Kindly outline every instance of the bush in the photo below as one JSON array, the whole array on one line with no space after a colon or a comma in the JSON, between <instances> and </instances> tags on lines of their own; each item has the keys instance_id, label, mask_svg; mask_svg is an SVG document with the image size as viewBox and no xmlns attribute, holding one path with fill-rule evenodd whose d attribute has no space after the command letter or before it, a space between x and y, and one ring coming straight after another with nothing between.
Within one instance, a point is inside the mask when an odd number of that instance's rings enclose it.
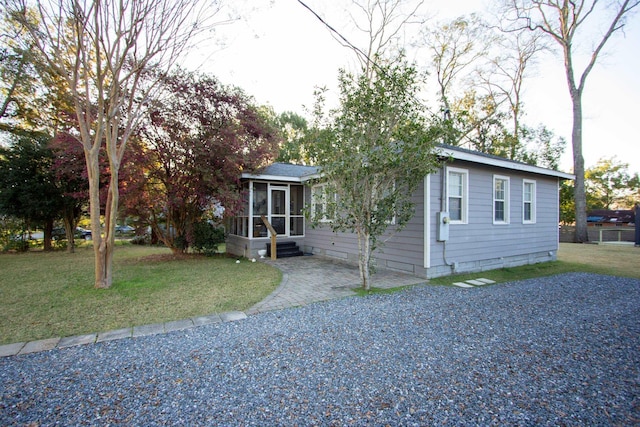
<instances>
[{"instance_id":1,"label":"bush","mask_svg":"<svg viewBox=\"0 0 640 427\"><path fill-rule=\"evenodd\" d=\"M193 224L193 229L192 242L191 246L194 252L201 253L207 255L212 255L218 253L218 249L219 245L225 242L225 232L223 227L218 227L208 222L205 221Z\"/></svg>"},{"instance_id":2,"label":"bush","mask_svg":"<svg viewBox=\"0 0 640 427\"><path fill-rule=\"evenodd\" d=\"M27 252L30 246L30 242L21 236L11 236L5 240L3 246L3 251Z\"/></svg>"},{"instance_id":3,"label":"bush","mask_svg":"<svg viewBox=\"0 0 640 427\"><path fill-rule=\"evenodd\" d=\"M13 217L4 216L0 216L0 249L3 251L11 251L24 252L28 251L30 244L25 233L25 226L24 222Z\"/></svg>"},{"instance_id":4,"label":"bush","mask_svg":"<svg viewBox=\"0 0 640 427\"><path fill-rule=\"evenodd\" d=\"M130 240L130 243L136 245L148 245L151 243L151 239L149 235L148 234L144 234L142 235L138 235L134 237Z\"/></svg>"}]
</instances>

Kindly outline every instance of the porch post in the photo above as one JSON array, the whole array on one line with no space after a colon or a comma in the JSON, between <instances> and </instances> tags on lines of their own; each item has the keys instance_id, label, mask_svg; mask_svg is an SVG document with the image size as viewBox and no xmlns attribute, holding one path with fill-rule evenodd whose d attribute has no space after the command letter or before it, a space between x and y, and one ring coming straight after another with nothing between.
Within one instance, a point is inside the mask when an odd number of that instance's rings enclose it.
<instances>
[{"instance_id":1,"label":"porch post","mask_svg":"<svg viewBox=\"0 0 640 427\"><path fill-rule=\"evenodd\" d=\"M271 234L271 259L276 261L277 257L277 247L276 243L277 233L275 229L272 226L267 219L265 215L261 215L261 219L270 232Z\"/></svg>"},{"instance_id":2,"label":"porch post","mask_svg":"<svg viewBox=\"0 0 640 427\"><path fill-rule=\"evenodd\" d=\"M640 203L637 203L635 207L635 222L634 220L635 226L635 245L636 247L640 247Z\"/></svg>"}]
</instances>

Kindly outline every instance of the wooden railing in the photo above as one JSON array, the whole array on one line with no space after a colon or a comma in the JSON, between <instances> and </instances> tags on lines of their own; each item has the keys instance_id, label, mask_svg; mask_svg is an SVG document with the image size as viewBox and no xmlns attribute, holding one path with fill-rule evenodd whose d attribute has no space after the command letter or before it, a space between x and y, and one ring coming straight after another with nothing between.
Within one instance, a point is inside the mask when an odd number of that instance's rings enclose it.
<instances>
[{"instance_id":1,"label":"wooden railing","mask_svg":"<svg viewBox=\"0 0 640 427\"><path fill-rule=\"evenodd\" d=\"M265 215L261 215L261 219L270 232L271 234L271 259L276 261L277 257L277 245L276 247L277 232L269 222Z\"/></svg>"}]
</instances>

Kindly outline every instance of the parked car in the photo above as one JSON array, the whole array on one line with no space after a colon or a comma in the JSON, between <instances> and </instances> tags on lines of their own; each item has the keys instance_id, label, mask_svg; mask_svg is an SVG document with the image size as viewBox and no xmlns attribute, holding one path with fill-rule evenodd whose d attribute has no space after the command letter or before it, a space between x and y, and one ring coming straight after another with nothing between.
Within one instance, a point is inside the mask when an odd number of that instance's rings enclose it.
<instances>
[{"instance_id":1,"label":"parked car","mask_svg":"<svg viewBox=\"0 0 640 427\"><path fill-rule=\"evenodd\" d=\"M127 225L117 225L115 228L116 233L120 233L124 234L131 233L135 231L135 228L131 226Z\"/></svg>"},{"instance_id":2,"label":"parked car","mask_svg":"<svg viewBox=\"0 0 640 427\"><path fill-rule=\"evenodd\" d=\"M86 240L91 240L91 230L88 230L83 228L77 227L76 229L76 233L75 235L80 237Z\"/></svg>"},{"instance_id":3,"label":"parked car","mask_svg":"<svg viewBox=\"0 0 640 427\"><path fill-rule=\"evenodd\" d=\"M57 240L62 240L66 239L66 232L64 227L57 227L52 230L52 239ZM87 240L91 240L91 231L78 227L75 232L74 235L75 238L79 238Z\"/></svg>"}]
</instances>

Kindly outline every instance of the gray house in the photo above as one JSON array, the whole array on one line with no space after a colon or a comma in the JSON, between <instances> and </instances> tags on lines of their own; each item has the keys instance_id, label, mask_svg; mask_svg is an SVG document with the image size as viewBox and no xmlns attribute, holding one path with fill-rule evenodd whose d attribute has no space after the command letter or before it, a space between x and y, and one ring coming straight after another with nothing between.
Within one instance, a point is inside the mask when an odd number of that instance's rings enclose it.
<instances>
[{"instance_id":1,"label":"gray house","mask_svg":"<svg viewBox=\"0 0 640 427\"><path fill-rule=\"evenodd\" d=\"M561 179L573 179L573 175L450 146L439 146L443 168L423 178L422 186L413 194L415 217L398 233L391 223L383 246L372 254L377 267L401 271L428 278L463 272L472 272L555 260L558 247L559 184ZM292 254L315 254L357 263L357 235L349 233L334 233L327 223L311 229L304 215L305 206L322 213L321 200L311 194L322 194L322 186L313 183L320 173L316 167L276 163L266 167L260 174L242 174L245 210L230 221L226 252L239 256L256 257L258 250L268 248L271 234L260 217L265 216L276 230L278 245L290 246Z\"/></svg>"}]
</instances>

